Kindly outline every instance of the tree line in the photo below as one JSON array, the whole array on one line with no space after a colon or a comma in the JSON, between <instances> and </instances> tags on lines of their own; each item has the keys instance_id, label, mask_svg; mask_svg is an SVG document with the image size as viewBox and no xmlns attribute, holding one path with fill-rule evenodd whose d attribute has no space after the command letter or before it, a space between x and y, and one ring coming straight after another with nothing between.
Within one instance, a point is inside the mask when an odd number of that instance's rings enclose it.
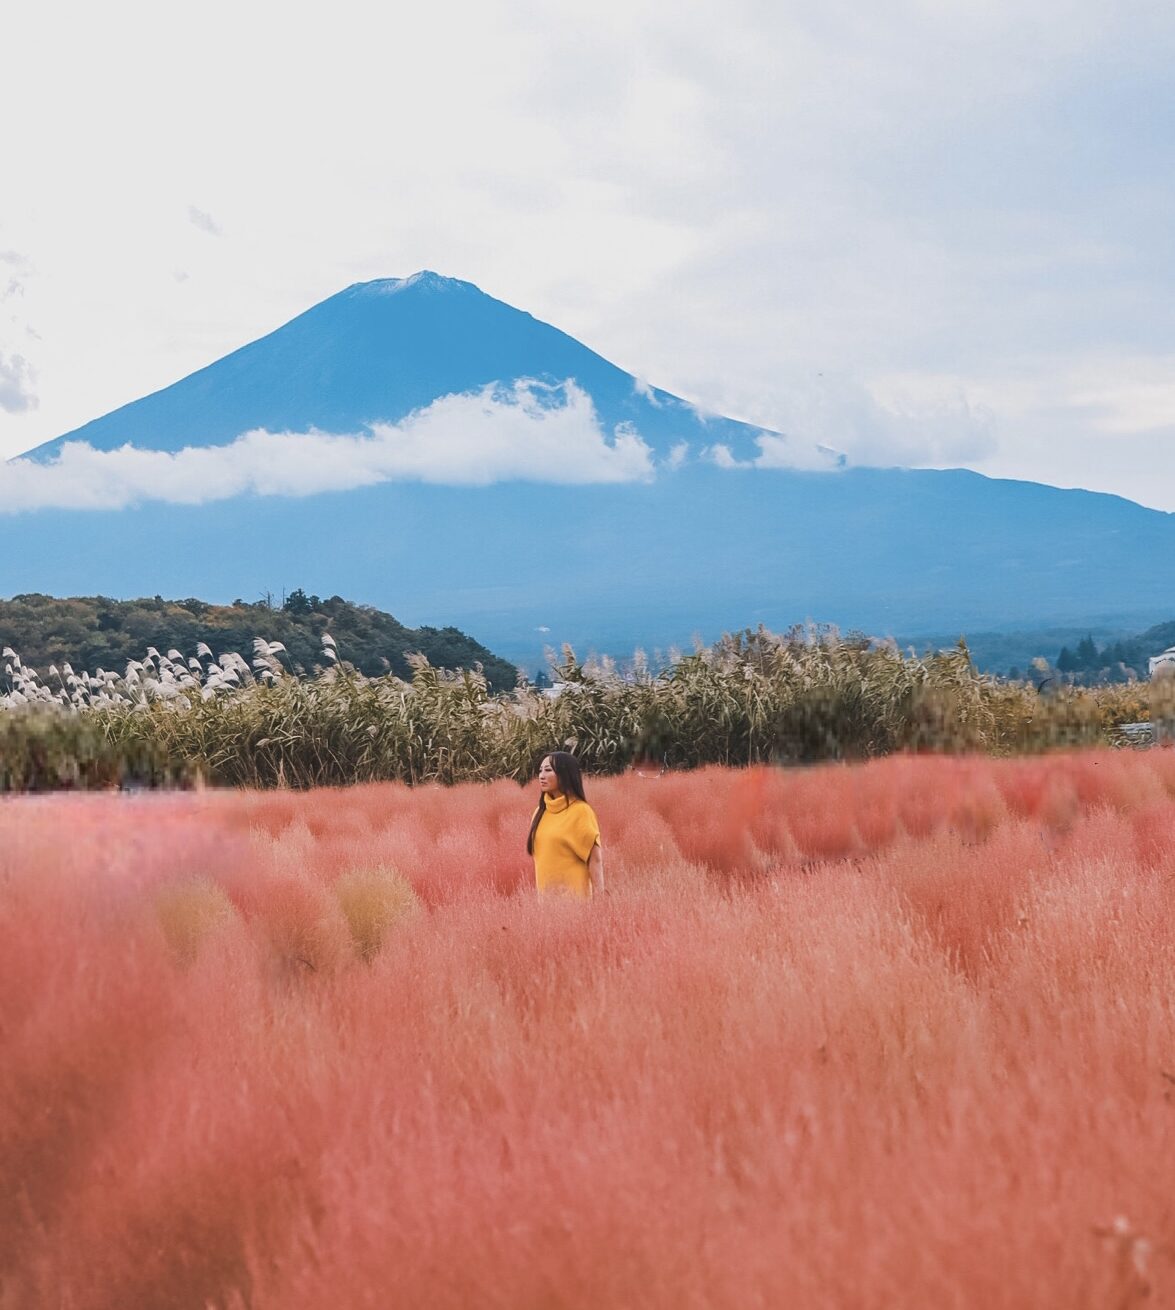
<instances>
[{"instance_id":1,"label":"tree line","mask_svg":"<svg viewBox=\"0 0 1175 1310\"><path fill-rule=\"evenodd\" d=\"M1057 672L1066 676L1066 680L1076 685L1101 685L1126 682L1148 676L1150 658L1175 644L1175 621L1153 626L1142 634L1108 643L1100 648L1089 634L1072 649L1066 645L1061 648L1054 663Z\"/></svg>"}]
</instances>

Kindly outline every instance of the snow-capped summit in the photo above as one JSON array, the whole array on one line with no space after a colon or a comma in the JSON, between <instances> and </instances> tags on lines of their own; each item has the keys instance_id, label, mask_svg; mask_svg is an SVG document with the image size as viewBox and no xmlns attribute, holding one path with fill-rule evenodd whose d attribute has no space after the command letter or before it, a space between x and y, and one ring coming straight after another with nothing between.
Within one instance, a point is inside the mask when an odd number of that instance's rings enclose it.
<instances>
[{"instance_id":1,"label":"snow-capped summit","mask_svg":"<svg viewBox=\"0 0 1175 1310\"><path fill-rule=\"evenodd\" d=\"M387 278L352 284L344 294L359 295L392 295L411 289L427 292L440 292L462 290L480 292L474 284L439 274L431 270L422 270L403 278Z\"/></svg>"}]
</instances>

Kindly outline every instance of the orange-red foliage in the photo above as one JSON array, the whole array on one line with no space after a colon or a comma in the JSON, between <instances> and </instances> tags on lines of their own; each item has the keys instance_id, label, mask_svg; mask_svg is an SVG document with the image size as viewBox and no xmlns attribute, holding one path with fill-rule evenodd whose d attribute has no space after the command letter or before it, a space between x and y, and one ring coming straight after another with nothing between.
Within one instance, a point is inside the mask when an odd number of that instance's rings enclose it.
<instances>
[{"instance_id":1,"label":"orange-red foliage","mask_svg":"<svg viewBox=\"0 0 1175 1310\"><path fill-rule=\"evenodd\" d=\"M1012 762L906 756L860 766L592 780L589 793L604 827L609 896L591 905L536 898L523 845L532 799L511 784L412 790L387 784L333 792L25 799L0 803L0 1286L2 1310L159 1310L432 1307L980 1307L984 1308L1175 1306L1175 756L1092 753Z\"/></svg>"}]
</instances>

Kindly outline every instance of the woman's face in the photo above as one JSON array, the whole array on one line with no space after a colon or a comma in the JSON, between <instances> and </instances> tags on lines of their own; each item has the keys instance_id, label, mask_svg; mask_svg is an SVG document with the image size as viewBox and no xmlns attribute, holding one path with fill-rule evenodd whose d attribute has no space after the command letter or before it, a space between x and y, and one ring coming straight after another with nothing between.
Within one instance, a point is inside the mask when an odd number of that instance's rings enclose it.
<instances>
[{"instance_id":1,"label":"woman's face","mask_svg":"<svg viewBox=\"0 0 1175 1310\"><path fill-rule=\"evenodd\" d=\"M544 757L539 768L538 777L540 788L544 795L555 796L559 794L559 785L557 776L550 757Z\"/></svg>"}]
</instances>

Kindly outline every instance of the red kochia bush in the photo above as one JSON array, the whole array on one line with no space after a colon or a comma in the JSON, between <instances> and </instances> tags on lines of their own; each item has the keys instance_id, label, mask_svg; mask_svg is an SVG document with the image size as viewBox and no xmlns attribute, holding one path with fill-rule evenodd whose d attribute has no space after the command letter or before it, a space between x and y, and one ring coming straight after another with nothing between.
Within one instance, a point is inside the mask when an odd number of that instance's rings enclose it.
<instances>
[{"instance_id":1,"label":"red kochia bush","mask_svg":"<svg viewBox=\"0 0 1175 1310\"><path fill-rule=\"evenodd\" d=\"M510 784L410 790L389 784L329 792L10 800L0 805L0 1300L3 1310L536 1306L1156 1307L1175 1304L1175 1206L1168 1178L1175 1138L1175 770L1168 752L1004 761L904 756L859 766L588 780L605 835L609 894L591 905L536 898L524 844L533 797Z\"/></svg>"}]
</instances>

